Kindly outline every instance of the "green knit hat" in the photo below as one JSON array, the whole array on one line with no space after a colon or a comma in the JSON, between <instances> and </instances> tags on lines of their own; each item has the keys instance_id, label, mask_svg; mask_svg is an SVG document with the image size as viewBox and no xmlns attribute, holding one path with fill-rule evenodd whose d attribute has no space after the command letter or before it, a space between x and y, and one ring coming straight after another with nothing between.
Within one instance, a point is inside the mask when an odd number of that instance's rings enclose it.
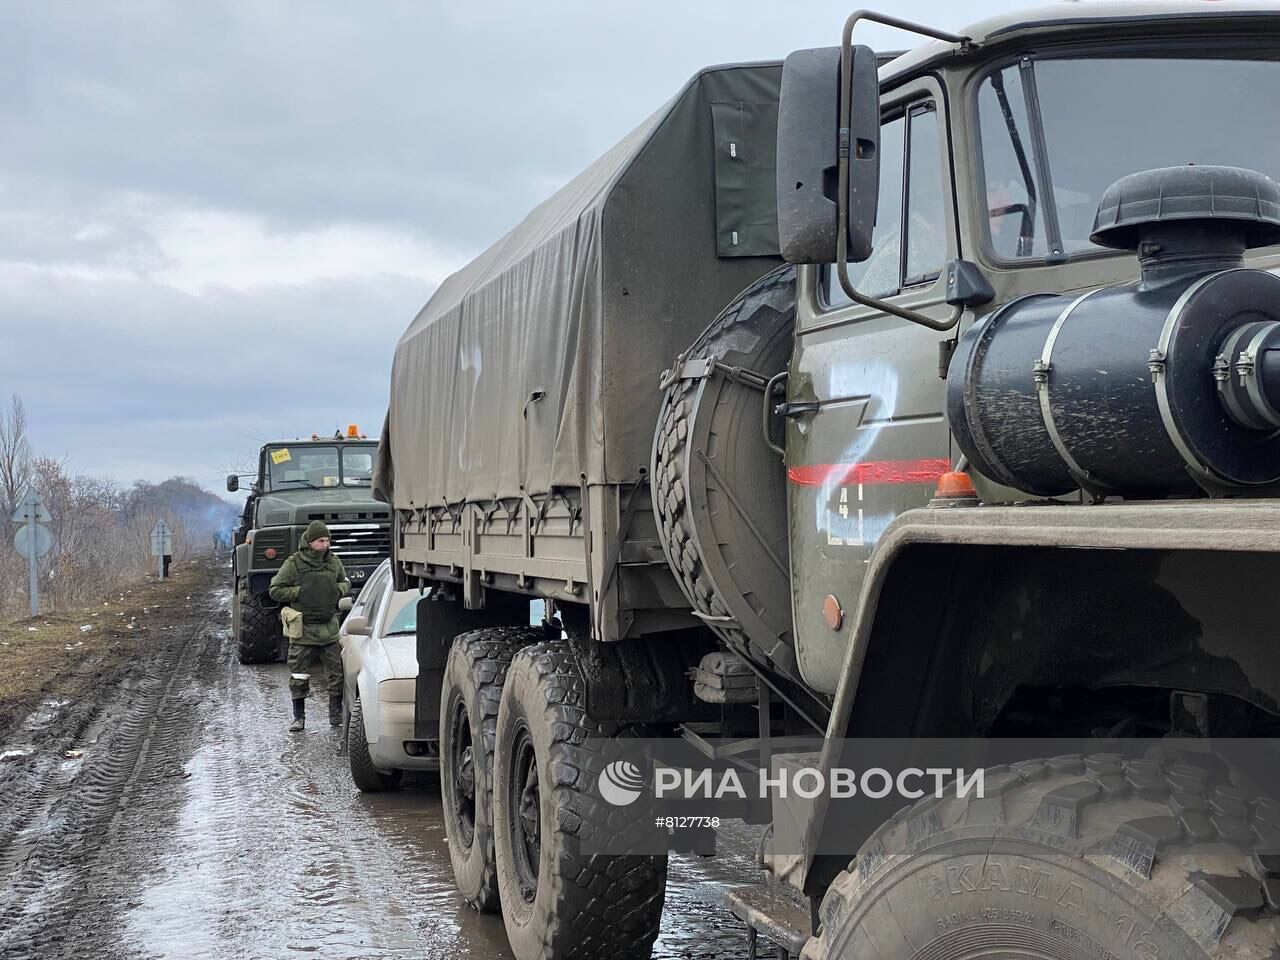
<instances>
[{"instance_id":1,"label":"green knit hat","mask_svg":"<svg viewBox=\"0 0 1280 960\"><path fill-rule=\"evenodd\" d=\"M321 521L317 520L313 520L307 527L302 537L302 545L308 545L319 538L329 538L331 535L328 527Z\"/></svg>"}]
</instances>

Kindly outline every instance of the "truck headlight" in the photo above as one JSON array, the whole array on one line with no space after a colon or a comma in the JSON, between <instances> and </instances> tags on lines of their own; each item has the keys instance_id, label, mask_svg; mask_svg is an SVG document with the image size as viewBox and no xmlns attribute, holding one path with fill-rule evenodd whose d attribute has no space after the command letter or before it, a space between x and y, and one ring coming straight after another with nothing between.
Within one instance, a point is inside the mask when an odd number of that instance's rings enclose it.
<instances>
[{"instance_id":1,"label":"truck headlight","mask_svg":"<svg viewBox=\"0 0 1280 960\"><path fill-rule=\"evenodd\" d=\"M416 680L411 678L397 678L380 681L377 688L377 699L381 702L413 703L416 698Z\"/></svg>"}]
</instances>

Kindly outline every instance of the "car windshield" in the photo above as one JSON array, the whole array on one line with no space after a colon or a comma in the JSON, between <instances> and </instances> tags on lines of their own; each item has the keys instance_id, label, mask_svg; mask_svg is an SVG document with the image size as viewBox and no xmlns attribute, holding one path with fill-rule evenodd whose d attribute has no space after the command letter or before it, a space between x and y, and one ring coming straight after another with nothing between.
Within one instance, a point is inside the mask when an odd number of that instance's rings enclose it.
<instances>
[{"instance_id":1,"label":"car windshield","mask_svg":"<svg viewBox=\"0 0 1280 960\"><path fill-rule=\"evenodd\" d=\"M1098 203L1105 189L1121 177L1144 170L1187 164L1220 164L1254 169L1280 180L1280 98L1272 93L1280 81L1280 64L1268 61L1145 58L1024 60L988 75L978 93L987 214L993 251L1002 260L1052 259L1102 251L1089 240ZM1038 108L1046 147L1040 155L1034 124Z\"/></svg>"},{"instance_id":2,"label":"car windshield","mask_svg":"<svg viewBox=\"0 0 1280 960\"><path fill-rule=\"evenodd\" d=\"M388 636L399 634L412 634L416 632L416 617L417 603L411 599L390 616L383 635Z\"/></svg>"},{"instance_id":3,"label":"car windshield","mask_svg":"<svg viewBox=\"0 0 1280 960\"><path fill-rule=\"evenodd\" d=\"M307 445L271 447L267 453L267 462L270 472L271 490L277 490L312 487L319 488L342 486L369 486L371 482L375 447L368 445L348 447L328 446Z\"/></svg>"}]
</instances>

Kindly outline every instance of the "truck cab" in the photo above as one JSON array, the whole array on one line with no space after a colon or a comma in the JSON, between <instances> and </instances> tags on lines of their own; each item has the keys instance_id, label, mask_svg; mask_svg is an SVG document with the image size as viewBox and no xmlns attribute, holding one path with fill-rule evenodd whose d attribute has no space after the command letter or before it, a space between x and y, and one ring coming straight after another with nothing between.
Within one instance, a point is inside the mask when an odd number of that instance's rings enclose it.
<instances>
[{"instance_id":1,"label":"truck cab","mask_svg":"<svg viewBox=\"0 0 1280 960\"><path fill-rule=\"evenodd\" d=\"M318 519L332 531L331 551L342 560L355 594L390 551L390 512L373 498L370 486L378 440L365 437L353 426L330 437L275 441L264 445L258 454L258 469L243 511L233 557L233 626L241 662L254 663L275 660L282 642L277 605L268 597L268 585L286 558L299 547L299 539L308 524ZM239 475L231 475L226 486L231 493L239 490Z\"/></svg>"},{"instance_id":2,"label":"truck cab","mask_svg":"<svg viewBox=\"0 0 1280 960\"><path fill-rule=\"evenodd\" d=\"M797 329L784 398L792 595L798 668L806 684L830 697L820 769L842 767L852 744L875 738L962 738L973 743L1019 738L1044 749L1000 771L999 798L987 805L927 800L852 838L824 797L808 813L802 841L769 860L773 871L814 899L804 957L997 955L1267 957L1278 945L1275 916L1229 902L1204 925L1183 912L1229 882L1254 896L1271 878L1251 864L1277 844L1258 817L1275 788L1249 761L1272 764L1280 691L1266 676L1274 602L1257 586L1277 573L1280 461L1264 359L1277 313L1277 125L1280 103L1271 93L1280 23L1274 7L1243 3L1080 3L1021 10L952 33L862 10L846 23L843 49L795 52L784 67L778 155L779 226L784 257L797 265ZM1243 785L1239 830L1189 832L1177 773L1192 770L1205 797ZM1022 910L1024 887L987 882L1006 868L1079 885L1089 906L1076 913ZM1104 854L1095 874L1082 851L1115 851L1143 813L1168 818L1170 833L1138 843L1147 858L1133 870ZM874 53L850 39L871 21L917 32L926 42L876 69ZM1067 830L1028 841L1072 790L1085 801ZM978 883L960 883L966 842L985 849ZM1098 743L1112 743L1119 794L1105 794ZM1246 761L1205 745L1253 737ZM1134 925L1119 932L1086 915L1094 910ZM1133 786L1149 770L1155 793Z\"/></svg>"}]
</instances>

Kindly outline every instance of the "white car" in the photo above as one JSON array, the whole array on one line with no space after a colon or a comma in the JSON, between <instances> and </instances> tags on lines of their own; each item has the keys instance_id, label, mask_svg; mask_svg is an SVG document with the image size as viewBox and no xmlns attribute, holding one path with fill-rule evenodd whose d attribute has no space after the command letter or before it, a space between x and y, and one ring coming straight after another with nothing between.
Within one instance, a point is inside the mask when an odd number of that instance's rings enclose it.
<instances>
[{"instance_id":1,"label":"white car","mask_svg":"<svg viewBox=\"0 0 1280 960\"><path fill-rule=\"evenodd\" d=\"M343 623L340 634L344 675L344 707L346 712L347 749L353 782L362 791L381 791L397 786L404 770L437 770L439 766L437 741L414 739L415 687L417 673L416 628L417 591L395 592L387 560L373 572Z\"/></svg>"}]
</instances>

